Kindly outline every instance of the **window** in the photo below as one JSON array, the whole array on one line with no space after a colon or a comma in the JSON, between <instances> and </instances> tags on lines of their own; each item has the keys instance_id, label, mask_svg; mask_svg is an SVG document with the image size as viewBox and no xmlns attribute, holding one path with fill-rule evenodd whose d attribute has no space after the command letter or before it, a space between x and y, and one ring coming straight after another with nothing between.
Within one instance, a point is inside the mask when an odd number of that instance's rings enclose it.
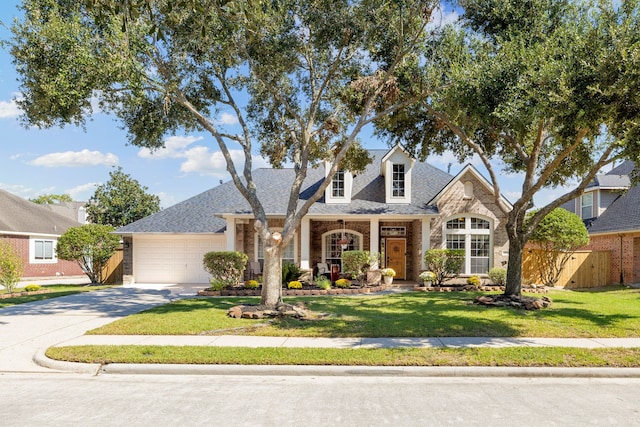
<instances>
[{"instance_id":1,"label":"window","mask_svg":"<svg viewBox=\"0 0 640 427\"><path fill-rule=\"evenodd\" d=\"M295 263L295 235L294 237L287 247L284 250L282 258L283 263ZM261 238L256 235L257 241L257 259L261 264L262 267L264 264L264 246ZM282 231L273 229L272 229L272 231Z\"/></svg>"},{"instance_id":2,"label":"window","mask_svg":"<svg viewBox=\"0 0 640 427\"><path fill-rule=\"evenodd\" d=\"M581 218L584 219L593 218L593 193L586 193L581 196Z\"/></svg>"},{"instance_id":3,"label":"window","mask_svg":"<svg viewBox=\"0 0 640 427\"><path fill-rule=\"evenodd\" d=\"M405 197L405 164L393 164L392 177L392 197Z\"/></svg>"},{"instance_id":4,"label":"window","mask_svg":"<svg viewBox=\"0 0 640 427\"><path fill-rule=\"evenodd\" d=\"M55 249L56 244L55 240L36 239L32 239L31 254L31 262L38 263L56 262Z\"/></svg>"},{"instance_id":5,"label":"window","mask_svg":"<svg viewBox=\"0 0 640 427\"><path fill-rule=\"evenodd\" d=\"M332 182L332 197L345 197L345 180L344 171L338 170L334 176Z\"/></svg>"},{"instance_id":6,"label":"window","mask_svg":"<svg viewBox=\"0 0 640 427\"><path fill-rule=\"evenodd\" d=\"M343 251L361 250L361 245L362 239L360 234L352 231L347 231L337 230L328 233L323 236L323 256L324 260L329 266L336 265L340 265L340 271L342 271L341 257Z\"/></svg>"},{"instance_id":7,"label":"window","mask_svg":"<svg viewBox=\"0 0 640 427\"><path fill-rule=\"evenodd\" d=\"M492 234L490 221L481 218L464 216L448 220L445 225L445 243L447 249L461 249L465 251L465 262L460 274L486 274L490 268L491 256L491 238Z\"/></svg>"}]
</instances>

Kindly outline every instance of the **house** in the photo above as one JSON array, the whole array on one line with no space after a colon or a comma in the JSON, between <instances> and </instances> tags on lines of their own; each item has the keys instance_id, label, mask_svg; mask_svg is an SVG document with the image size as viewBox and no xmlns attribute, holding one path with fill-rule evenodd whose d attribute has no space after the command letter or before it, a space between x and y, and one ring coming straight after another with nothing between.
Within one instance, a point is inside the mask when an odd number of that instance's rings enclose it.
<instances>
[{"instance_id":1,"label":"house","mask_svg":"<svg viewBox=\"0 0 640 427\"><path fill-rule=\"evenodd\" d=\"M416 281L419 274L425 268L423 256L428 248L444 248L467 249L463 275L486 274L491 267L505 265L508 257L508 240L504 224L506 219L496 205L491 184L472 166L467 166L454 177L426 163L414 159L398 144L390 150L371 150L373 162L362 172L357 175L345 170L336 173L322 198L311 207L285 252L283 261L294 263L304 269L314 268L314 273L332 268L342 270L341 252L345 250L366 250L383 253L382 266L395 268L396 279ZM124 239L124 283L208 283L209 277L201 265L204 253L215 250L234 250L247 253L251 262L263 262L263 247L252 225L253 216L249 204L241 195L232 182L227 182L171 207L116 230ZM294 170L265 168L253 171L259 198L264 205L271 229L276 231L283 226L289 189L294 177ZM301 200L310 197L322 183L330 164L310 169L299 196Z\"/></svg>"},{"instance_id":2,"label":"house","mask_svg":"<svg viewBox=\"0 0 640 427\"><path fill-rule=\"evenodd\" d=\"M85 275L76 262L59 260L56 255L57 240L68 228L81 225L78 221L54 212L46 206L36 204L0 189L0 238L8 240L21 256L23 263L23 276L26 278Z\"/></svg>"},{"instance_id":3,"label":"house","mask_svg":"<svg viewBox=\"0 0 640 427\"><path fill-rule=\"evenodd\" d=\"M610 251L611 268L609 284L624 283L640 283L640 186L630 186L630 177L636 167L632 161L626 161L605 174L597 175L593 182L589 184L581 196L564 204L562 207L580 216L587 226L590 237L590 243L586 249L595 250Z\"/></svg>"}]
</instances>

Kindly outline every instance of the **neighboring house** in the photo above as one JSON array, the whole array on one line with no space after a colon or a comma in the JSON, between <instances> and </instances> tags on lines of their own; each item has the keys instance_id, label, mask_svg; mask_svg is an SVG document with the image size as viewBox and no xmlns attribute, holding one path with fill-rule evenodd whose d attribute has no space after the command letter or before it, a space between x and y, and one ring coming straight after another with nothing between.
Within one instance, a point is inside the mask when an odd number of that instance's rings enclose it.
<instances>
[{"instance_id":1,"label":"neighboring house","mask_svg":"<svg viewBox=\"0 0 640 427\"><path fill-rule=\"evenodd\" d=\"M67 275L65 276L85 275L76 262L58 260L56 253L57 240L68 228L81 225L78 221L54 212L45 206L39 205L0 189L0 238L8 240L21 256L24 268L23 277L28 278L58 276Z\"/></svg>"},{"instance_id":2,"label":"neighboring house","mask_svg":"<svg viewBox=\"0 0 640 427\"><path fill-rule=\"evenodd\" d=\"M87 202L82 202L75 201L71 202L64 202L52 204L46 204L41 206L43 206L51 210L51 211L70 218L82 224L88 224L86 208Z\"/></svg>"},{"instance_id":3,"label":"neighboring house","mask_svg":"<svg viewBox=\"0 0 640 427\"><path fill-rule=\"evenodd\" d=\"M626 161L606 174L598 175L581 196L563 205L564 208L579 215L585 221L590 237L590 243L586 249L593 250L605 250L610 251L611 268L610 277L610 284L621 283L640 283L640 186L630 187L630 177L636 165L631 161Z\"/></svg>"},{"instance_id":4,"label":"neighboring house","mask_svg":"<svg viewBox=\"0 0 640 427\"><path fill-rule=\"evenodd\" d=\"M397 273L396 279L415 280L424 267L424 252L430 248L458 248L467 250L463 275L485 275L491 267L505 265L508 257L508 241L504 225L505 217L495 204L491 186L473 166L467 166L454 177L424 162L416 162L399 145L390 150L372 150L373 162L361 173L356 176L348 171L338 171L321 199L312 206L285 252L283 261L292 262L304 269L342 269L341 254L343 250L366 250L383 253L382 267L393 267ZM232 182L227 182L169 208L121 228L115 232L123 236L125 282L152 283L208 283L209 277L201 265L204 253L214 250L233 250L247 253L251 262L263 262L263 246L253 227L253 217L249 204L241 195ZM277 230L283 226L289 190L295 176L292 169L266 169L253 171L259 199L263 202L271 230ZM329 168L328 164L310 170L301 191L300 200L310 197L320 185Z\"/></svg>"}]
</instances>

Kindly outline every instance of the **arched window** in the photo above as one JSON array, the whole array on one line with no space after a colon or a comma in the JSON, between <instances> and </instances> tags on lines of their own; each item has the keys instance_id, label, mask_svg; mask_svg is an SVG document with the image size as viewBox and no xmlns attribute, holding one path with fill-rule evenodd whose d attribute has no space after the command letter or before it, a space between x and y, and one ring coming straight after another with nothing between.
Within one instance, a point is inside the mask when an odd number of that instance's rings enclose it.
<instances>
[{"instance_id":1,"label":"arched window","mask_svg":"<svg viewBox=\"0 0 640 427\"><path fill-rule=\"evenodd\" d=\"M343 251L362 250L362 234L359 233L352 230L341 230L333 230L324 234L322 238L322 247L323 261L329 265L329 269L333 265L339 265L342 272L342 263L341 259Z\"/></svg>"},{"instance_id":2,"label":"arched window","mask_svg":"<svg viewBox=\"0 0 640 427\"><path fill-rule=\"evenodd\" d=\"M466 274L471 275L488 273L491 265L492 227L490 220L472 216L461 216L448 220L445 224L444 230L446 249L461 249L465 250L465 262L461 274Z\"/></svg>"}]
</instances>

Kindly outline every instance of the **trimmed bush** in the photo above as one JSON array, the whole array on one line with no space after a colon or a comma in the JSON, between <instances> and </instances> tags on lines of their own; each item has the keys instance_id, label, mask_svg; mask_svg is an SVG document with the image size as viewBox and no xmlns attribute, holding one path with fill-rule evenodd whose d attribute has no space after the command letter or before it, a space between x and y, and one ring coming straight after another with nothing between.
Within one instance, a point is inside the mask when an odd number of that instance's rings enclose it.
<instances>
[{"instance_id":1,"label":"trimmed bush","mask_svg":"<svg viewBox=\"0 0 640 427\"><path fill-rule=\"evenodd\" d=\"M493 268L489 270L488 275L490 280L493 285L498 286L505 286L507 273L506 269L502 268Z\"/></svg>"},{"instance_id":2,"label":"trimmed bush","mask_svg":"<svg viewBox=\"0 0 640 427\"><path fill-rule=\"evenodd\" d=\"M343 271L362 284L366 283L367 276L367 272L372 264L379 262L379 254L366 251L354 250L352 251L344 251L342 254L342 263Z\"/></svg>"},{"instance_id":3,"label":"trimmed bush","mask_svg":"<svg viewBox=\"0 0 640 427\"><path fill-rule=\"evenodd\" d=\"M301 274L299 268L295 264L286 262L282 264L282 283L288 283L291 281L297 281Z\"/></svg>"},{"instance_id":4,"label":"trimmed bush","mask_svg":"<svg viewBox=\"0 0 640 427\"><path fill-rule=\"evenodd\" d=\"M326 276L320 275L315 279L316 285L319 289L327 290L331 288L331 281Z\"/></svg>"},{"instance_id":5,"label":"trimmed bush","mask_svg":"<svg viewBox=\"0 0 640 427\"><path fill-rule=\"evenodd\" d=\"M27 292L32 292L39 291L41 288L41 286L36 284L29 284L25 286L24 289Z\"/></svg>"},{"instance_id":6,"label":"trimmed bush","mask_svg":"<svg viewBox=\"0 0 640 427\"><path fill-rule=\"evenodd\" d=\"M464 250L442 249L431 249L426 251L424 257L426 266L428 270L433 272L436 276L436 285L440 286L446 281L454 278L458 276L463 266L465 252Z\"/></svg>"},{"instance_id":7,"label":"trimmed bush","mask_svg":"<svg viewBox=\"0 0 640 427\"><path fill-rule=\"evenodd\" d=\"M239 284L248 261L248 256L244 253L233 251L216 251L205 253L203 260L204 269L212 275L211 283L213 288L214 282L219 286L228 287L237 285Z\"/></svg>"}]
</instances>

